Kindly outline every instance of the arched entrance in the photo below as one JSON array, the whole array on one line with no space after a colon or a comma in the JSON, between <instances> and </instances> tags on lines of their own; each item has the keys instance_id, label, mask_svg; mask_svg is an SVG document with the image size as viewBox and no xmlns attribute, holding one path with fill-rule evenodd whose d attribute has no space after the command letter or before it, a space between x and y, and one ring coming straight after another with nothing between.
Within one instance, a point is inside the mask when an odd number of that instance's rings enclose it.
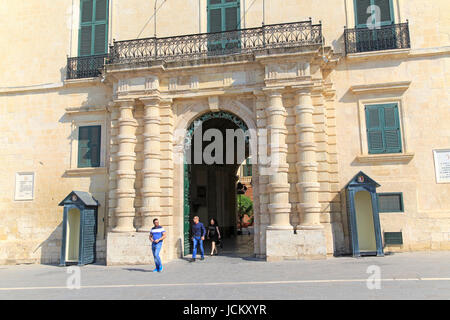
<instances>
[{"instance_id":1,"label":"arched entrance","mask_svg":"<svg viewBox=\"0 0 450 320\"><path fill-rule=\"evenodd\" d=\"M238 218L237 213L237 192L236 187L239 181L237 174L239 167L250 156L250 136L248 128L244 121L230 112L221 111L217 112L209 112L198 117L189 124L184 142L184 214L183 218L184 238L184 255L190 254L192 250L192 245L190 237L190 228L194 216L199 216L201 221L207 226L210 219L214 218L219 224L226 252L235 251L241 254L253 255L253 236L238 236L237 231ZM208 242L204 248L208 254Z\"/></svg>"}]
</instances>

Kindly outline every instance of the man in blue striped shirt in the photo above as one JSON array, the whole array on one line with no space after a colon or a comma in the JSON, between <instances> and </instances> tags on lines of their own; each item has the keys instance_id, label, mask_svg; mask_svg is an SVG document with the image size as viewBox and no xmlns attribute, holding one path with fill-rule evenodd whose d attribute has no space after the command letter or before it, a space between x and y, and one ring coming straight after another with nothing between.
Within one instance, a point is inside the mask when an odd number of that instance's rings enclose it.
<instances>
[{"instance_id":1,"label":"man in blue striped shirt","mask_svg":"<svg viewBox=\"0 0 450 320\"><path fill-rule=\"evenodd\" d=\"M154 258L156 268L152 271L155 272L162 272L163 268L161 260L159 256L162 247L163 241L166 237L167 233L162 226L159 225L159 220L155 218L153 221L154 225L155 226L151 229L149 239L152 243L152 250Z\"/></svg>"}]
</instances>

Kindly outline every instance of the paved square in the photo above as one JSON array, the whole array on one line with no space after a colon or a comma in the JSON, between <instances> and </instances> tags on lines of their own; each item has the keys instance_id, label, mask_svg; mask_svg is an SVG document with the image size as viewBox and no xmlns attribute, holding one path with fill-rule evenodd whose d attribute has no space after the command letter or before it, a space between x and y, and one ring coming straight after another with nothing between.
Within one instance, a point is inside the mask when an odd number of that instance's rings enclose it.
<instances>
[{"instance_id":1,"label":"paved square","mask_svg":"<svg viewBox=\"0 0 450 320\"><path fill-rule=\"evenodd\" d=\"M450 252L421 252L395 254L384 257L371 257L356 259L349 257L334 258L318 261L288 261L276 263L268 263L261 260L239 256L222 256L206 257L205 261L190 262L185 260L178 260L165 264L164 273L152 273L153 265L139 266L122 266L108 267L101 265L90 265L80 268L81 289L67 289L68 278L73 275L67 273L68 268L46 265L0 266L0 299L207 299L246 299L431 299L450 299ZM380 289L368 289L368 282L372 286L377 283L368 278L375 274L367 273L369 266L378 270L381 277Z\"/></svg>"}]
</instances>

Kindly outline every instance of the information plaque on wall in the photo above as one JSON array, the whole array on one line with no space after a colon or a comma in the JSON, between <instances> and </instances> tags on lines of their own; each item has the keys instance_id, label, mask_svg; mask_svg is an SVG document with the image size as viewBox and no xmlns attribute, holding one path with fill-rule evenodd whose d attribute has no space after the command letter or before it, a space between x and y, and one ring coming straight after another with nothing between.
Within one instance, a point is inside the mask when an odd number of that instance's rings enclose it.
<instances>
[{"instance_id":1,"label":"information plaque on wall","mask_svg":"<svg viewBox=\"0 0 450 320\"><path fill-rule=\"evenodd\" d=\"M445 149L441 150L433 150L434 156L436 175L436 179L437 183L450 183L450 149Z\"/></svg>"},{"instance_id":2,"label":"information plaque on wall","mask_svg":"<svg viewBox=\"0 0 450 320\"><path fill-rule=\"evenodd\" d=\"M34 198L34 173L32 172L23 172L21 173L16 173L15 194L15 200L20 201L33 200Z\"/></svg>"}]
</instances>

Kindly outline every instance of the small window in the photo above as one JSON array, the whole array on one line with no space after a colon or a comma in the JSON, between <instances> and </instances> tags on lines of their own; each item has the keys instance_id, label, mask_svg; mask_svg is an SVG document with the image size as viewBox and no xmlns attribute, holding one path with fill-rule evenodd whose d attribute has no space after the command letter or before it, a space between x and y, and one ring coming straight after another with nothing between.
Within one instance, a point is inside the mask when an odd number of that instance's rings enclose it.
<instances>
[{"instance_id":1,"label":"small window","mask_svg":"<svg viewBox=\"0 0 450 320\"><path fill-rule=\"evenodd\" d=\"M403 202L403 198L402 193L381 193L383 194L378 194L378 202L379 212L404 212Z\"/></svg>"},{"instance_id":2,"label":"small window","mask_svg":"<svg viewBox=\"0 0 450 320\"><path fill-rule=\"evenodd\" d=\"M368 145L369 154L377 154L398 153L402 153L402 148L400 128L399 113L397 104L383 104L379 105L370 105L365 107Z\"/></svg>"},{"instance_id":3,"label":"small window","mask_svg":"<svg viewBox=\"0 0 450 320\"><path fill-rule=\"evenodd\" d=\"M79 128L78 149L78 168L100 167L100 158L101 136L101 126L84 126Z\"/></svg>"},{"instance_id":4,"label":"small window","mask_svg":"<svg viewBox=\"0 0 450 320\"><path fill-rule=\"evenodd\" d=\"M385 245L403 245L403 241L402 232L384 232L384 239Z\"/></svg>"},{"instance_id":5,"label":"small window","mask_svg":"<svg viewBox=\"0 0 450 320\"><path fill-rule=\"evenodd\" d=\"M252 164L250 163L250 159L249 157L246 161L246 164L243 165L243 176L246 177L251 177L252 175Z\"/></svg>"}]
</instances>

